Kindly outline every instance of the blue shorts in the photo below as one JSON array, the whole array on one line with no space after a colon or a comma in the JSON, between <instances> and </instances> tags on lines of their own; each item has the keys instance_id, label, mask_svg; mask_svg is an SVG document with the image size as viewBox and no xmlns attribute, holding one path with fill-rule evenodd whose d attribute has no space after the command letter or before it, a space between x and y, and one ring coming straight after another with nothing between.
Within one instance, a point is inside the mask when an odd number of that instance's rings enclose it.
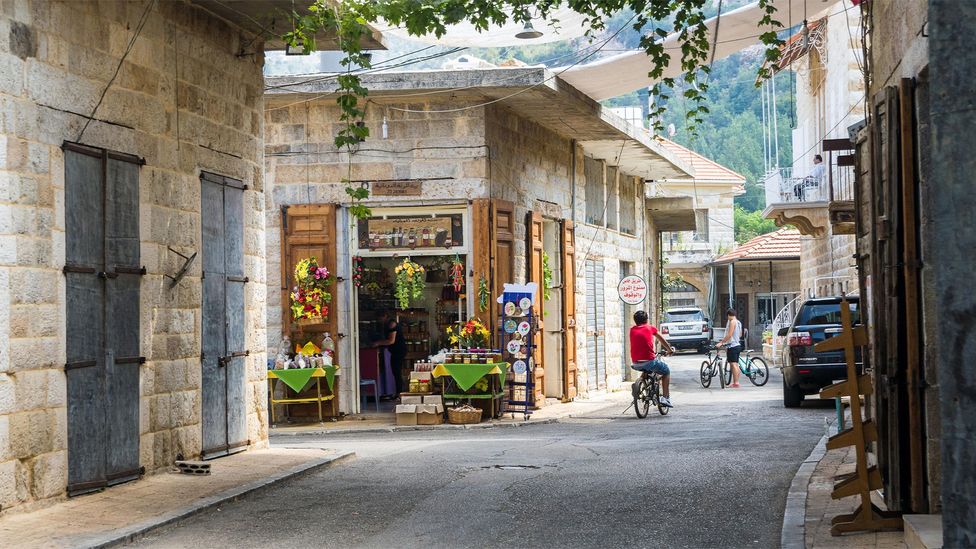
<instances>
[{"instance_id":1,"label":"blue shorts","mask_svg":"<svg viewBox=\"0 0 976 549\"><path fill-rule=\"evenodd\" d=\"M653 359L655 360L646 361L632 365L631 368L638 371L658 374L662 376L666 376L670 374L670 370L666 363L659 359Z\"/></svg>"}]
</instances>

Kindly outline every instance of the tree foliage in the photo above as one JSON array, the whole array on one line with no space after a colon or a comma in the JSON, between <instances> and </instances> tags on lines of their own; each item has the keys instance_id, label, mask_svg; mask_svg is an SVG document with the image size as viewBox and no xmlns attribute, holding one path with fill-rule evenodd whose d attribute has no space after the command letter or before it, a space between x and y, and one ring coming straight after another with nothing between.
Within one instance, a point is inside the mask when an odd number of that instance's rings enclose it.
<instances>
[{"instance_id":1,"label":"tree foliage","mask_svg":"<svg viewBox=\"0 0 976 549\"><path fill-rule=\"evenodd\" d=\"M369 69L372 61L360 44L370 32L370 25L382 20L387 24L404 28L413 36L444 35L449 25L467 21L481 31L501 25L510 20L523 21L536 17L546 18L562 4L561 0L343 0L316 0L305 11L292 13L294 28L283 36L287 44L310 52L316 50L315 35L322 30L335 35L343 55L342 66ZM651 59L650 77L660 81L651 90L659 100L651 114L657 124L666 111L666 102L680 81L682 88L681 95L686 101L685 120L692 134L709 111L707 101L711 33L705 24L707 0L570 0L565 4L585 17L586 35L592 38L605 29L607 20L628 9L632 14L628 24L641 33L637 44ZM365 124L357 124L366 115L362 101L369 94L358 75L350 71L338 78L338 103L341 110L340 120L345 124L335 137L336 147L354 147L370 134ZM776 10L772 0L758 0L765 16L759 21L760 39L766 46L763 56L774 62L778 57L780 40L775 31L782 25L774 19ZM678 33L681 53L673 54L684 73L680 79L662 77L673 56L664 46L662 40L673 32ZM759 77L768 77L768 68L759 69Z\"/></svg>"},{"instance_id":2,"label":"tree foliage","mask_svg":"<svg viewBox=\"0 0 976 549\"><path fill-rule=\"evenodd\" d=\"M747 211L739 205L734 205L734 224L735 240L741 244L757 236L774 231L778 228L773 220L765 219L762 215L761 211Z\"/></svg>"}]
</instances>

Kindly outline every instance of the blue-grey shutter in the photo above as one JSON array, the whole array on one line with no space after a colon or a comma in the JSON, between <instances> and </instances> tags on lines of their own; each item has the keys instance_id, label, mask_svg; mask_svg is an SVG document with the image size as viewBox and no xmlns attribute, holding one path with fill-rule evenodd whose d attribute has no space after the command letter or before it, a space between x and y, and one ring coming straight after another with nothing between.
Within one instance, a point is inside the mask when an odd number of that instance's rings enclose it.
<instances>
[{"instance_id":1,"label":"blue-grey shutter","mask_svg":"<svg viewBox=\"0 0 976 549\"><path fill-rule=\"evenodd\" d=\"M225 369L221 365L226 352L225 287L224 246L224 228L223 185L202 179L201 203L203 290L202 335L202 448L204 456L225 450L227 441L226 414L227 402Z\"/></svg>"},{"instance_id":2,"label":"blue-grey shutter","mask_svg":"<svg viewBox=\"0 0 976 549\"><path fill-rule=\"evenodd\" d=\"M106 387L108 439L106 474L109 485L139 477L139 428L140 364L144 361L139 355L141 269L140 262L139 213L139 165L109 158L106 160L105 241L106 258L105 262L106 308L105 316L107 353L106 358Z\"/></svg>"},{"instance_id":3,"label":"blue-grey shutter","mask_svg":"<svg viewBox=\"0 0 976 549\"><path fill-rule=\"evenodd\" d=\"M66 347L68 463L68 493L79 493L100 488L106 484L105 464L107 429L105 418L104 381L104 283L96 274L101 271L104 253L103 163L101 158L66 149L64 160L65 165L66 321Z\"/></svg>"},{"instance_id":4,"label":"blue-grey shutter","mask_svg":"<svg viewBox=\"0 0 976 549\"><path fill-rule=\"evenodd\" d=\"M227 442L230 449L239 448L247 444L245 382L245 310L244 299L245 285L243 247L244 237L243 214L243 189L228 182L224 187L225 257L225 267L226 281L225 289L226 341L225 377L227 386Z\"/></svg>"}]
</instances>

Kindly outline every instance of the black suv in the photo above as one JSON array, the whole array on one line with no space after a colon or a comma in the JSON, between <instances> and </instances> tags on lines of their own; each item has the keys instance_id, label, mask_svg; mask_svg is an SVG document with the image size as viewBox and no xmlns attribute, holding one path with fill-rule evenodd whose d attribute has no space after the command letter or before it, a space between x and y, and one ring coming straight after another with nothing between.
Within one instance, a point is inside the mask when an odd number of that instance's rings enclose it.
<instances>
[{"instance_id":1,"label":"black suv","mask_svg":"<svg viewBox=\"0 0 976 549\"><path fill-rule=\"evenodd\" d=\"M802 304L790 328L782 328L777 335L786 337L786 345L783 352L783 391L785 407L797 407L801 405L805 395L816 394L823 388L837 381L845 380L847 376L846 363L843 351L814 352L814 345L841 332L840 297L813 298ZM852 323L856 325L860 324L860 310L858 297L847 296L852 315ZM862 367L860 349L856 349L855 359L859 372Z\"/></svg>"}]
</instances>

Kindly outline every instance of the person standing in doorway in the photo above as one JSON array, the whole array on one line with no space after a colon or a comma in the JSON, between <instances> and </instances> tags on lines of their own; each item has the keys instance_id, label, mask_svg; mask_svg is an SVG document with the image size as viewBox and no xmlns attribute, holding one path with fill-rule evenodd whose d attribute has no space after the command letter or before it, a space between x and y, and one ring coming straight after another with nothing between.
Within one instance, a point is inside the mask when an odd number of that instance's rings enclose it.
<instances>
[{"instance_id":1,"label":"person standing in doorway","mask_svg":"<svg viewBox=\"0 0 976 549\"><path fill-rule=\"evenodd\" d=\"M396 396L403 392L403 382L402 373L403 363L406 357L407 346L403 336L402 329L394 315L388 311L384 311L379 317L381 333L385 336L385 339L377 341L375 345L384 347L389 355L389 364L395 384Z\"/></svg>"},{"instance_id":2,"label":"person standing in doorway","mask_svg":"<svg viewBox=\"0 0 976 549\"><path fill-rule=\"evenodd\" d=\"M742 348L741 337L742 339L742 327L741 323L737 318L735 309L729 308L727 311L727 321L725 335L718 345L719 347L728 344L726 360L731 369L732 375L732 383L729 387L736 388L740 387L739 382L740 372L738 361Z\"/></svg>"}]
</instances>

